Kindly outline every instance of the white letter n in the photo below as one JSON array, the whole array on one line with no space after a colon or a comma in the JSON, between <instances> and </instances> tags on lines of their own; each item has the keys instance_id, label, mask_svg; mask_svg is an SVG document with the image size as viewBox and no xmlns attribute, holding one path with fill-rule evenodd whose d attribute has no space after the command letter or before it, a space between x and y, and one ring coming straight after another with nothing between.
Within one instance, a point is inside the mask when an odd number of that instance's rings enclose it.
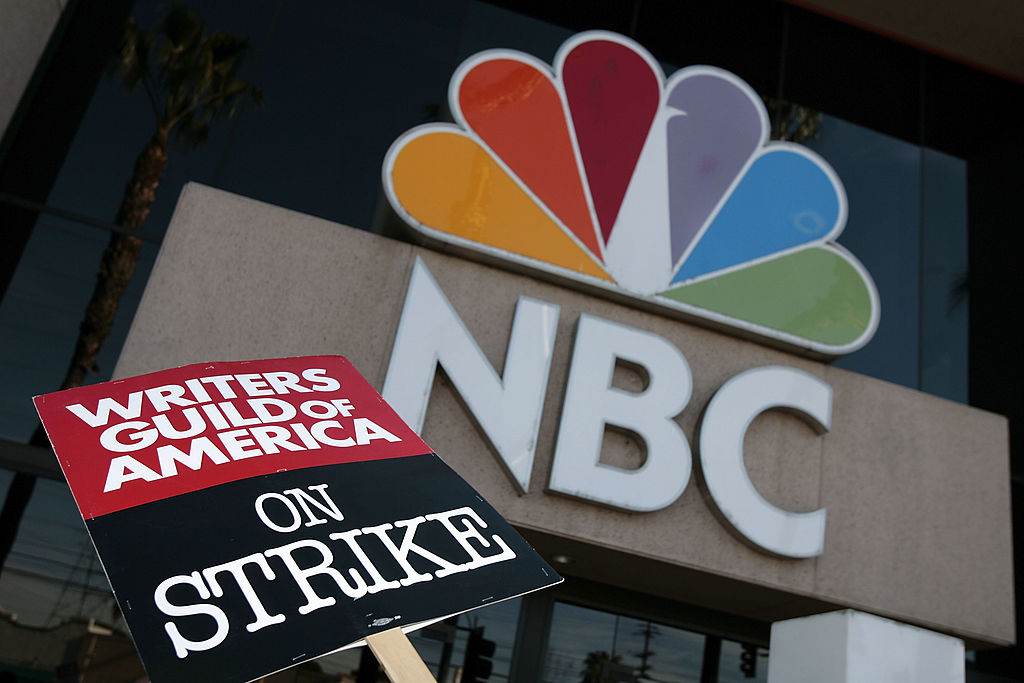
<instances>
[{"instance_id":1,"label":"white letter n","mask_svg":"<svg viewBox=\"0 0 1024 683\"><path fill-rule=\"evenodd\" d=\"M518 301L504 366L504 377L498 375L422 261L418 256L414 265L384 386L382 396L415 431L422 429L437 364L441 365L478 424L523 492L527 492L549 372L559 312L557 305L521 296Z\"/></svg>"}]
</instances>

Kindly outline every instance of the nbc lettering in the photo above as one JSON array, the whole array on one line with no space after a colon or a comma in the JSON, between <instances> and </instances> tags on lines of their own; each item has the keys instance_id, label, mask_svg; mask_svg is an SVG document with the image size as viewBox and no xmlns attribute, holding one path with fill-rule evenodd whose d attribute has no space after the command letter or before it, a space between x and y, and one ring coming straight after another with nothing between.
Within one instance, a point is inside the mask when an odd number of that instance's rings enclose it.
<instances>
[{"instance_id":1,"label":"nbc lettering","mask_svg":"<svg viewBox=\"0 0 1024 683\"><path fill-rule=\"evenodd\" d=\"M688 439L674 419L689 403L693 377L685 357L671 342L653 333L585 314L579 318L547 489L590 502L646 513L672 505L689 485L693 457ZM520 490L526 494L532 473L542 405L545 399L559 309L555 305L523 297L517 306L506 357L504 378L497 374L421 259L415 261L382 395L414 430L422 430L437 365L441 366ZM756 492L742 460L742 442L748 426L758 413L778 406L799 415L817 432L827 431L831 422L832 390L824 381L792 368L772 366L742 372L718 391L701 418L699 463L710 499L724 523L741 537L767 553L789 557L820 556L824 546L826 510L796 513L775 507ZM647 445L644 465L633 470L600 464L600 452L606 424L620 427L637 435ZM611 386L612 371L618 359L643 369L648 385L642 392L626 392Z\"/></svg>"}]
</instances>

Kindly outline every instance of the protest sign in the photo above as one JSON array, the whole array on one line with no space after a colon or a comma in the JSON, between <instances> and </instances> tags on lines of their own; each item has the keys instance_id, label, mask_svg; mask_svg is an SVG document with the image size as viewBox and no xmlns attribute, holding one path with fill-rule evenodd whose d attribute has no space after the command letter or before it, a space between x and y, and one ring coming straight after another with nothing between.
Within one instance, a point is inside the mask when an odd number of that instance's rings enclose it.
<instances>
[{"instance_id":1,"label":"protest sign","mask_svg":"<svg viewBox=\"0 0 1024 683\"><path fill-rule=\"evenodd\" d=\"M477 493L434 454L342 356L312 357L198 364L35 397L35 403L151 680L247 681L348 646L395 627L409 630L451 615L552 585L562 580Z\"/></svg>"}]
</instances>

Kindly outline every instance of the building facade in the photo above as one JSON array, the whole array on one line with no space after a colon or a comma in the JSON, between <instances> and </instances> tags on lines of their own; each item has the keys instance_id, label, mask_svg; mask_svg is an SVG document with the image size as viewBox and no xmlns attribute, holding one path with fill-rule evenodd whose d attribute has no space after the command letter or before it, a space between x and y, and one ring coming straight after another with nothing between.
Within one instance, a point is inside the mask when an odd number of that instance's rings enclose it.
<instances>
[{"instance_id":1,"label":"building facade","mask_svg":"<svg viewBox=\"0 0 1024 683\"><path fill-rule=\"evenodd\" d=\"M488 402L463 352L429 367L425 394L403 416L568 578L563 587L473 613L415 638L426 660L445 681L460 675L471 626L498 643L491 680L722 680L767 679L769 630L773 622L844 608L857 609L957 637L966 642L968 680L1017 680L1022 667L1016 640L1011 502L1020 490L1012 438L1021 418L1010 310L1016 298L1014 213L1024 57L1015 43L1013 6L881 9L868 3L598 3L587 6L462 2L431 3L255 4L245 14L221 3L193 3L207 25L247 39L254 49L243 75L263 89L266 102L217 127L198 152L174 148L148 223L138 269L98 363L98 378L203 360L343 353L395 404L411 392L396 387L403 357L402 334L429 347L432 328L412 312L411 296L423 296L458 339L509 389L518 321L534 305L554 318L526 468L514 462L483 411ZM561 44L586 28L612 31L648 49L667 77L692 64L712 65L735 74L763 99L774 139L794 139L829 163L845 186L849 214L838 243L859 259L877 287L880 313L872 340L839 359L663 311L538 272L380 236L408 223L381 189L382 164L392 143L419 124L452 119L448 82L462 61L486 49L515 49L551 65ZM123 183L153 124L145 99L104 75L128 14L150 26L166 8L160 3L101 3L82 0L52 7L10 1L1 104L0 201L5 241L3 448L4 487L38 476L4 569L0 605L17 642L60 628L65 645L46 662L0 653L10 670L40 680L75 667L87 677L102 647L125 653L103 576L51 455L29 443L35 424L28 398L59 386ZM571 461L570 408L588 391L585 351L601 338L622 362L638 338L661 340L681 355L692 385L672 418L691 453L692 469L628 487L623 476L603 484ZM763 545L717 497L703 453L724 387L765 367L815 377L833 392L827 421L768 411L732 436L753 486L772 508L802 514L827 510L823 546L802 556ZM637 423L598 420L596 467L627 477L658 459L650 435ZM313 680L375 680L367 657L346 651L301 674ZM613 363L612 388L639 395L665 370L643 354L634 362Z\"/></svg>"}]
</instances>

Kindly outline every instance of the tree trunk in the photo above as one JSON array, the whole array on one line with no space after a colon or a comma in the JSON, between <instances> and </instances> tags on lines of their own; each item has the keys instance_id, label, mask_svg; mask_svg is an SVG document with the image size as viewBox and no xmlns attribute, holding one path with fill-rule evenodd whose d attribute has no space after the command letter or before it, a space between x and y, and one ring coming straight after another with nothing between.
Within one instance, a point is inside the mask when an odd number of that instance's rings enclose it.
<instances>
[{"instance_id":1,"label":"tree trunk","mask_svg":"<svg viewBox=\"0 0 1024 683\"><path fill-rule=\"evenodd\" d=\"M93 293L83 318L73 354L61 390L77 387L83 383L87 374L95 372L97 356L112 326L120 300L133 274L142 240L134 235L112 233L101 261ZM161 124L136 160L133 174L126 187L115 223L128 229L139 230L147 218L167 165L168 126ZM35 475L17 472L10 485L0 515L0 570L5 563L36 482ZM49 442L40 424L29 441L33 445L49 448Z\"/></svg>"},{"instance_id":2,"label":"tree trunk","mask_svg":"<svg viewBox=\"0 0 1024 683\"><path fill-rule=\"evenodd\" d=\"M97 355L111 328L121 298L133 274L142 240L134 235L112 233L102 258L93 294L82 321L74 352L61 388L66 389L81 386L87 374L95 372ZM139 230L145 222L166 169L168 131L166 127L160 126L137 159L132 177L127 185L115 223L128 229Z\"/></svg>"}]
</instances>

